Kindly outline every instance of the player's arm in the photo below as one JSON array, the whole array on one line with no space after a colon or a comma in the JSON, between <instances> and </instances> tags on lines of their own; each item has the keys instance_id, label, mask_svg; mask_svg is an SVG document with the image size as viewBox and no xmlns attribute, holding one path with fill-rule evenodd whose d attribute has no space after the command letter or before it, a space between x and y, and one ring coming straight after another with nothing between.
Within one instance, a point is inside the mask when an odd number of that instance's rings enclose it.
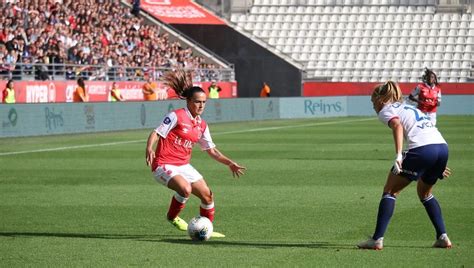
<instances>
[{"instance_id":1,"label":"player's arm","mask_svg":"<svg viewBox=\"0 0 474 268\"><path fill-rule=\"evenodd\" d=\"M143 87L143 93L147 94L151 94L153 93L153 89L152 89L150 84L148 83L146 83Z\"/></svg>"},{"instance_id":2,"label":"player's arm","mask_svg":"<svg viewBox=\"0 0 474 268\"><path fill-rule=\"evenodd\" d=\"M437 97L437 106L440 106L441 104L441 99L442 99L441 95L441 91L439 91Z\"/></svg>"},{"instance_id":3,"label":"player's arm","mask_svg":"<svg viewBox=\"0 0 474 268\"><path fill-rule=\"evenodd\" d=\"M160 125L155 129L151 132L148 138L146 148L146 162L149 167L152 163L157 156L155 152L155 143L157 147L161 138L165 139L170 131L177 125L177 118L176 113L172 112L167 114Z\"/></svg>"},{"instance_id":4,"label":"player's arm","mask_svg":"<svg viewBox=\"0 0 474 268\"><path fill-rule=\"evenodd\" d=\"M119 93L117 95L117 92L113 92L116 97L118 101L124 101L125 100L123 96Z\"/></svg>"},{"instance_id":5,"label":"player's arm","mask_svg":"<svg viewBox=\"0 0 474 268\"><path fill-rule=\"evenodd\" d=\"M396 154L396 158L394 163L394 167L395 167L394 171L396 174L400 173L402 164L402 160L403 138L403 127L400 122L399 118L394 118L389 122L389 126L392 130L394 141Z\"/></svg>"},{"instance_id":6,"label":"player's arm","mask_svg":"<svg viewBox=\"0 0 474 268\"><path fill-rule=\"evenodd\" d=\"M234 177L236 176L239 177L239 176L244 174L245 167L241 166L224 155L215 147L206 150L209 156L219 162L223 164L228 166L232 172Z\"/></svg>"},{"instance_id":7,"label":"player's arm","mask_svg":"<svg viewBox=\"0 0 474 268\"><path fill-rule=\"evenodd\" d=\"M159 137L157 133L153 130L150 134L147 141L146 150L145 157L146 155L146 162L147 166L151 166L152 163L155 158L155 151L154 147L157 142L159 142Z\"/></svg>"},{"instance_id":8,"label":"player's arm","mask_svg":"<svg viewBox=\"0 0 474 268\"><path fill-rule=\"evenodd\" d=\"M418 97L417 97L419 93L419 89L418 86L410 93L409 98L410 100L418 103Z\"/></svg>"},{"instance_id":9,"label":"player's arm","mask_svg":"<svg viewBox=\"0 0 474 268\"><path fill-rule=\"evenodd\" d=\"M81 90L79 90L78 94L82 101L83 102L87 102L88 100L88 99L85 93L85 89Z\"/></svg>"}]
</instances>

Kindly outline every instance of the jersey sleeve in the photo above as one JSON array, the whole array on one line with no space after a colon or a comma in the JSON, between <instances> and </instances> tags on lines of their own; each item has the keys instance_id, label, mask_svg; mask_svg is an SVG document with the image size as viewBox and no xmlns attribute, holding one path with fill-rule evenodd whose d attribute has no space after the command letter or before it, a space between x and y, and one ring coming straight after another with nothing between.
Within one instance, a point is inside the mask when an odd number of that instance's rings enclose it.
<instances>
[{"instance_id":1,"label":"jersey sleeve","mask_svg":"<svg viewBox=\"0 0 474 268\"><path fill-rule=\"evenodd\" d=\"M399 117L392 105L387 105L379 112L378 117L380 121L384 124L388 126L390 121Z\"/></svg>"},{"instance_id":2,"label":"jersey sleeve","mask_svg":"<svg viewBox=\"0 0 474 268\"><path fill-rule=\"evenodd\" d=\"M166 138L170 131L177 125L177 120L178 122L177 116L175 112L171 112L165 116L161 123L154 131L159 135L164 138Z\"/></svg>"},{"instance_id":3,"label":"jersey sleeve","mask_svg":"<svg viewBox=\"0 0 474 268\"><path fill-rule=\"evenodd\" d=\"M215 147L217 146L213 143L209 128L206 124L206 128L198 142L201 148L201 150L207 150Z\"/></svg>"}]
</instances>

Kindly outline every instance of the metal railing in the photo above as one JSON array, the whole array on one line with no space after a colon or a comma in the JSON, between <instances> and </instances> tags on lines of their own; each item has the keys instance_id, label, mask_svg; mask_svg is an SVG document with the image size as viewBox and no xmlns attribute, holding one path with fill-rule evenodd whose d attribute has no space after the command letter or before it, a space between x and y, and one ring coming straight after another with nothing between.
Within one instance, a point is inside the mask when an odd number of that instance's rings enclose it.
<instances>
[{"instance_id":1,"label":"metal railing","mask_svg":"<svg viewBox=\"0 0 474 268\"><path fill-rule=\"evenodd\" d=\"M98 65L53 64L33 64L17 63L13 66L4 66L0 68L0 79L26 80L75 80L80 77L88 80L105 81L144 81L147 77L151 76L153 80L158 80L166 72L177 68L172 68L148 66L133 67ZM192 72L194 81L199 82L215 80L218 81L235 81L235 71L231 68L218 68L214 69L196 68L183 68Z\"/></svg>"}]
</instances>

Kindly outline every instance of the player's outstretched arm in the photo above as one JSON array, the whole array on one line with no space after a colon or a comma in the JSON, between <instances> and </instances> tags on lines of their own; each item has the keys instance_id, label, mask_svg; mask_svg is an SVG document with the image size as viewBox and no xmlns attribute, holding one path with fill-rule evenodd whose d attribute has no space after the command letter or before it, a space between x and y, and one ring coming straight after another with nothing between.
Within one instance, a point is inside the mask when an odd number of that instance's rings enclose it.
<instances>
[{"instance_id":1,"label":"player's outstretched arm","mask_svg":"<svg viewBox=\"0 0 474 268\"><path fill-rule=\"evenodd\" d=\"M410 100L418 103L419 102L417 98L411 94L410 93L409 98Z\"/></svg>"},{"instance_id":2,"label":"player's outstretched arm","mask_svg":"<svg viewBox=\"0 0 474 268\"><path fill-rule=\"evenodd\" d=\"M155 144L158 140L158 134L154 131L152 131L149 136L147 142L145 157L146 157L146 162L147 166L151 166L152 163L155 157L155 153L154 146Z\"/></svg>"},{"instance_id":3,"label":"player's outstretched arm","mask_svg":"<svg viewBox=\"0 0 474 268\"><path fill-rule=\"evenodd\" d=\"M392 130L394 141L395 146L396 158L394 162L394 168L393 172L398 175L401 171L402 161L403 138L403 127L400 122L399 118L394 118L389 122L389 126Z\"/></svg>"},{"instance_id":4,"label":"player's outstretched arm","mask_svg":"<svg viewBox=\"0 0 474 268\"><path fill-rule=\"evenodd\" d=\"M232 172L233 176L235 177L239 177L244 174L245 167L241 166L224 155L216 148L212 148L207 150L207 153L214 159L219 162L228 166Z\"/></svg>"}]
</instances>

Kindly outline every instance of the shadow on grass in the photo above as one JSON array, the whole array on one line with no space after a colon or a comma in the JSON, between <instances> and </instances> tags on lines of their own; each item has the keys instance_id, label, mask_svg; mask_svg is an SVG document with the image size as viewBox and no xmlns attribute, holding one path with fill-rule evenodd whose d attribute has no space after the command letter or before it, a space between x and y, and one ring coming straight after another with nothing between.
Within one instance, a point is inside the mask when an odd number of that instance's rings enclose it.
<instances>
[{"instance_id":1,"label":"shadow on grass","mask_svg":"<svg viewBox=\"0 0 474 268\"><path fill-rule=\"evenodd\" d=\"M125 239L134 240L151 239L155 238L160 239L174 237L177 235L139 235L117 234L98 234L76 233L59 233L37 232L0 232L0 237L19 237L17 238L24 237L46 237L69 238L73 238L96 239Z\"/></svg>"},{"instance_id":2,"label":"shadow on grass","mask_svg":"<svg viewBox=\"0 0 474 268\"><path fill-rule=\"evenodd\" d=\"M217 239L204 242L198 242L190 240L187 236L177 235L141 235L119 234L100 234L78 233L27 232L0 232L0 237L24 238L41 237L70 238L93 239L132 240L142 241L146 242L165 243L188 245L213 246L237 246L242 247L269 248L322 248L338 250L339 249L355 249L354 245L342 244L334 244L326 242L297 243L272 241L273 242L258 241L254 242L232 241L224 241Z\"/></svg>"},{"instance_id":3,"label":"shadow on grass","mask_svg":"<svg viewBox=\"0 0 474 268\"><path fill-rule=\"evenodd\" d=\"M246 242L242 241L225 241L217 239L204 242L198 242L187 239L173 239L165 238L167 239L156 240L152 242L161 242L179 244L199 244L205 246L236 246L243 247L268 248L313 248L332 249L336 250L343 249L356 249L355 245L347 244L341 244L325 242L317 242L297 243L278 241L273 241L269 242L263 241Z\"/></svg>"},{"instance_id":4,"label":"shadow on grass","mask_svg":"<svg viewBox=\"0 0 474 268\"><path fill-rule=\"evenodd\" d=\"M71 238L92 239L128 240L133 240L146 242L165 243L188 245L211 246L227 246L231 247L235 246L244 247L250 247L266 249L277 248L311 248L339 250L359 250L354 244L350 244L323 242L317 242L295 243L283 241L256 241L252 242L238 241L228 241L220 240L219 238L204 242L198 242L190 240L187 236L179 235L164 235L160 234L148 235L112 234L99 234L77 233L59 233L37 232L0 232L0 237L24 238L39 237ZM431 247L415 246L387 246L390 248L412 248L425 249Z\"/></svg>"},{"instance_id":5,"label":"shadow on grass","mask_svg":"<svg viewBox=\"0 0 474 268\"><path fill-rule=\"evenodd\" d=\"M140 241L159 242L164 243L183 244L190 245L194 244L206 246L241 246L245 247L266 248L309 248L328 249L332 249L337 251L342 250L373 251L371 250L366 250L357 248L356 243L352 244L321 242L316 241L314 242L299 243L295 243L283 241L256 241L252 242L236 241L224 241L219 238L205 242L193 241L186 238L181 239L171 238L156 239L158 240L143 239ZM422 246L402 246L392 245L390 246L385 246L385 248L402 248L425 249L432 249L432 247Z\"/></svg>"}]
</instances>

